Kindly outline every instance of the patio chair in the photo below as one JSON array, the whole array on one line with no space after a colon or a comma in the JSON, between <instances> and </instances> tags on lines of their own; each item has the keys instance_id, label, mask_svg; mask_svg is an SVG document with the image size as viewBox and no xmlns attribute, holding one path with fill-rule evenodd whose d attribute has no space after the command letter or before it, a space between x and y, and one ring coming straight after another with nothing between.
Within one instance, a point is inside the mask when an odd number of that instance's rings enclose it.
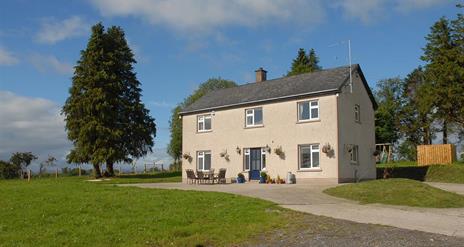
<instances>
[{"instance_id":1,"label":"patio chair","mask_svg":"<svg viewBox=\"0 0 464 247\"><path fill-rule=\"evenodd\" d=\"M225 168L221 168L220 170L219 168L219 172L218 175L213 178L213 184L215 179L216 180L217 180L218 185L220 183L226 183L226 179L225 177L226 173L226 169Z\"/></svg>"},{"instance_id":2,"label":"patio chair","mask_svg":"<svg viewBox=\"0 0 464 247\"><path fill-rule=\"evenodd\" d=\"M212 182L214 185L214 173L215 169L213 168L212 168L207 172L205 174L205 179L209 180L208 181L208 182Z\"/></svg>"},{"instance_id":3,"label":"patio chair","mask_svg":"<svg viewBox=\"0 0 464 247\"><path fill-rule=\"evenodd\" d=\"M205 176L203 171L197 170L197 173L196 171L198 181L200 184L205 180Z\"/></svg>"},{"instance_id":4,"label":"patio chair","mask_svg":"<svg viewBox=\"0 0 464 247\"><path fill-rule=\"evenodd\" d=\"M197 183L198 181L198 177L196 176L195 175L194 171L191 169L186 169L187 178L187 182L188 184L190 180L191 183Z\"/></svg>"}]
</instances>

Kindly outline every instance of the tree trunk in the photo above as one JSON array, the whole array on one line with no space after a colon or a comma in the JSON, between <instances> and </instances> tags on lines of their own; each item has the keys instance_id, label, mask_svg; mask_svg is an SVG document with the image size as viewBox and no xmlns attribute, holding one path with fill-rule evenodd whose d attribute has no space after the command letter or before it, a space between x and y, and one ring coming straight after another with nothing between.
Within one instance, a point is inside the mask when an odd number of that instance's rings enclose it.
<instances>
[{"instance_id":1,"label":"tree trunk","mask_svg":"<svg viewBox=\"0 0 464 247\"><path fill-rule=\"evenodd\" d=\"M94 170L95 179L96 177L97 179L102 177L100 169L100 166L97 164L93 164Z\"/></svg>"},{"instance_id":2,"label":"tree trunk","mask_svg":"<svg viewBox=\"0 0 464 247\"><path fill-rule=\"evenodd\" d=\"M427 144L425 145L431 144L430 137L431 136L430 129L427 125L425 128L424 126L424 131L423 144Z\"/></svg>"},{"instance_id":3,"label":"tree trunk","mask_svg":"<svg viewBox=\"0 0 464 247\"><path fill-rule=\"evenodd\" d=\"M107 162L106 166L109 177L114 177L115 173L114 175L114 163L111 161L107 161Z\"/></svg>"},{"instance_id":4,"label":"tree trunk","mask_svg":"<svg viewBox=\"0 0 464 247\"><path fill-rule=\"evenodd\" d=\"M443 123L443 127L442 131L443 135L443 144L447 144L448 142L448 125L447 120L444 120Z\"/></svg>"}]
</instances>

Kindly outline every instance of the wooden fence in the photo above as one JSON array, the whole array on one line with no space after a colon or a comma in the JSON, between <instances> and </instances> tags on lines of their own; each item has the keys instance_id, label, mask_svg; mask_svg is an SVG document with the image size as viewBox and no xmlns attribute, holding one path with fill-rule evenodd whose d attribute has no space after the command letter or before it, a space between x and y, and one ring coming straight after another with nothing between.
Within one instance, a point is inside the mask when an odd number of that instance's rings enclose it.
<instances>
[{"instance_id":1,"label":"wooden fence","mask_svg":"<svg viewBox=\"0 0 464 247\"><path fill-rule=\"evenodd\" d=\"M455 146L451 144L435 144L433 145L421 145L417 146L417 162L419 166L422 166L436 164L449 164L453 163L456 159L456 155Z\"/></svg>"}]
</instances>

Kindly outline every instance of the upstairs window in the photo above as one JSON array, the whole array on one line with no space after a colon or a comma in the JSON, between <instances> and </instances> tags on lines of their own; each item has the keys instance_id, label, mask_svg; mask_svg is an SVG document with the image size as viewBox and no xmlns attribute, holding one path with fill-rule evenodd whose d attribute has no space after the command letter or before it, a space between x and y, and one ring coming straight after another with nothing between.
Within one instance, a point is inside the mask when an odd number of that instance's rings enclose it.
<instances>
[{"instance_id":1,"label":"upstairs window","mask_svg":"<svg viewBox=\"0 0 464 247\"><path fill-rule=\"evenodd\" d=\"M314 100L310 101L298 102L298 121L303 121L318 120L319 118L319 105L317 100Z\"/></svg>"},{"instance_id":2,"label":"upstairs window","mask_svg":"<svg viewBox=\"0 0 464 247\"><path fill-rule=\"evenodd\" d=\"M355 120L356 122L360 122L361 118L360 117L360 106L356 104L354 108L354 112Z\"/></svg>"},{"instance_id":3,"label":"upstairs window","mask_svg":"<svg viewBox=\"0 0 464 247\"><path fill-rule=\"evenodd\" d=\"M263 124L263 112L261 107L257 108L247 109L246 112L246 127L262 126Z\"/></svg>"},{"instance_id":4,"label":"upstairs window","mask_svg":"<svg viewBox=\"0 0 464 247\"><path fill-rule=\"evenodd\" d=\"M197 120L198 124L197 123L198 128L198 132L203 132L212 130L211 129L211 115L201 115L203 116L198 116Z\"/></svg>"}]
</instances>

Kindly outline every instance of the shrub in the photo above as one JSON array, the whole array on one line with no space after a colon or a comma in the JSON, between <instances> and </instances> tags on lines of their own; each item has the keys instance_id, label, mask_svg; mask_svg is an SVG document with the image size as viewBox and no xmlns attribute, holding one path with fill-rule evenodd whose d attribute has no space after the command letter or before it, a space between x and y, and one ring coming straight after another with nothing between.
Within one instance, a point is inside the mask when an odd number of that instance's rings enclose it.
<instances>
[{"instance_id":1,"label":"shrub","mask_svg":"<svg viewBox=\"0 0 464 247\"><path fill-rule=\"evenodd\" d=\"M7 179L17 178L18 176L18 171L16 168L16 166L9 162L4 161L0 161L0 178Z\"/></svg>"}]
</instances>

